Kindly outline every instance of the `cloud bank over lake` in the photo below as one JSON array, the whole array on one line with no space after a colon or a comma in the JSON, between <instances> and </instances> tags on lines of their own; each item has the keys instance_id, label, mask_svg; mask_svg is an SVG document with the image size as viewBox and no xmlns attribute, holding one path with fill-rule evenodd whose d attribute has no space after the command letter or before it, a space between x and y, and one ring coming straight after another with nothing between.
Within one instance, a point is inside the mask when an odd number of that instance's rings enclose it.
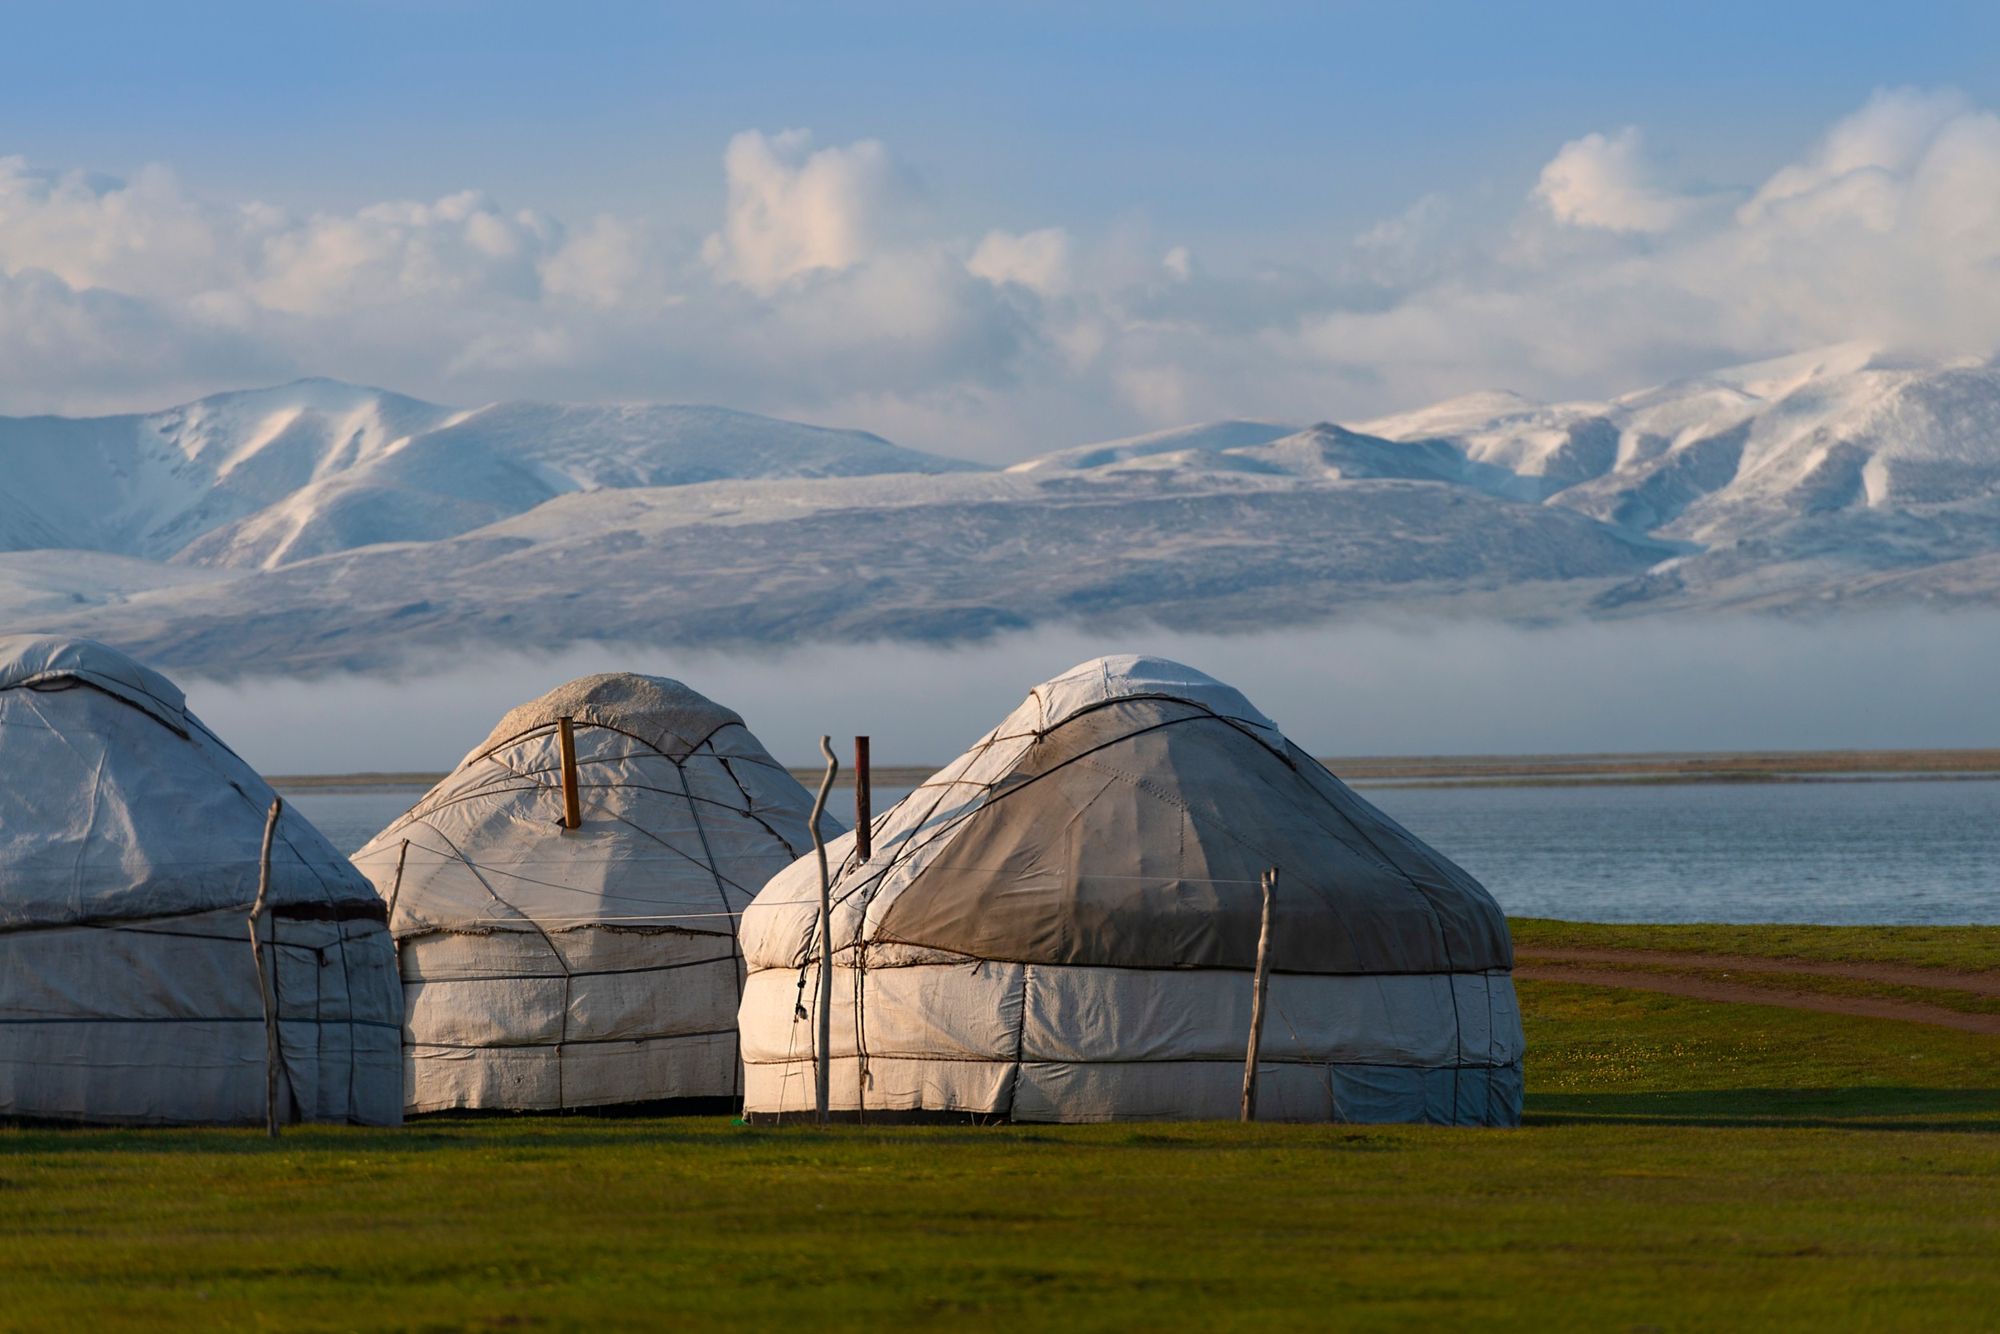
<instances>
[{"instance_id":1,"label":"cloud bank over lake","mask_svg":"<svg viewBox=\"0 0 2000 1334\"><path fill-rule=\"evenodd\" d=\"M810 763L819 734L871 734L878 763L936 764L958 752L1017 704L1029 687L1078 661L1107 652L1149 652L1179 659L1239 686L1300 744L1324 755L2000 746L2000 705L1990 681L2000 654L2000 615L1894 613L1807 624L1765 618L1688 619L1527 629L1461 622L1419 626L1381 621L1295 632L1225 637L1138 630L1118 635L1050 629L947 650L899 644L816 646L740 656L601 644L546 657L470 654L390 677L338 676L315 679L184 680L192 708L265 773L446 770L480 740L504 711L561 681L594 671L631 670L678 677L738 711L781 760Z\"/></svg>"}]
</instances>

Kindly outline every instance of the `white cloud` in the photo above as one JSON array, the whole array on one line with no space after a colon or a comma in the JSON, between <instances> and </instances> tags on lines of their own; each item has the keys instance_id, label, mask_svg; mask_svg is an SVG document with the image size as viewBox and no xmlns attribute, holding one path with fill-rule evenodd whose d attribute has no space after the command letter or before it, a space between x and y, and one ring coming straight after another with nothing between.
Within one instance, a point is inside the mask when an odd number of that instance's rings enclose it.
<instances>
[{"instance_id":1,"label":"white cloud","mask_svg":"<svg viewBox=\"0 0 2000 1334\"><path fill-rule=\"evenodd\" d=\"M810 135L793 129L772 137L752 130L734 136L723 157L729 195L724 229L708 238L704 253L719 273L767 296L791 279L819 270L844 270L868 256L877 238L882 214L895 192L895 178L886 149L874 140L810 152Z\"/></svg>"},{"instance_id":2,"label":"white cloud","mask_svg":"<svg viewBox=\"0 0 2000 1334\"><path fill-rule=\"evenodd\" d=\"M1952 95L1885 92L1832 127L1796 161L1777 166L1732 212L1663 191L1643 166L1636 138L1594 136L1563 146L1534 191L1544 217L1526 216L1506 235L1372 309L1346 306L1302 318L1292 350L1312 364L1368 370L1384 400L1412 402L1495 383L1541 394L1601 394L1774 353L1856 340L1921 354L1991 354L2000 342L2000 120Z\"/></svg>"},{"instance_id":3,"label":"white cloud","mask_svg":"<svg viewBox=\"0 0 2000 1334\"><path fill-rule=\"evenodd\" d=\"M1611 137L1596 132L1565 144L1541 172L1536 193L1559 222L1617 232L1660 232L1671 228L1688 214L1692 202L1662 189L1651 178L1651 169L1644 156L1641 137L1636 127L1627 127Z\"/></svg>"},{"instance_id":4,"label":"white cloud","mask_svg":"<svg viewBox=\"0 0 2000 1334\"><path fill-rule=\"evenodd\" d=\"M1225 239L1204 240L1201 265L1134 216L1098 231L927 227L904 170L877 141L815 148L802 133L737 135L716 178L717 228L705 243L641 214L564 219L470 191L314 213L202 197L161 167L118 182L0 157L0 412L157 407L195 393L312 372L374 382L457 404L520 396L711 401L881 431L912 444L1004 460L1078 441L1217 416L1355 420L1475 388L1502 385L1535 395L1602 394L1792 349L1856 340L1916 352L1987 353L2000 343L2000 119L1953 95L1885 91L1755 181L1690 194L1663 184L1635 130L1585 136L1559 146L1537 179L1519 181L1505 207L1433 191L1327 256L1231 255Z\"/></svg>"},{"instance_id":5,"label":"white cloud","mask_svg":"<svg viewBox=\"0 0 2000 1334\"><path fill-rule=\"evenodd\" d=\"M155 165L139 172L129 181L111 181L74 171L59 174L35 170L21 157L0 157L0 271L43 270L75 288L102 288L133 296L156 296L241 280L240 227L233 226L232 210L205 207L187 196L171 172Z\"/></svg>"},{"instance_id":6,"label":"white cloud","mask_svg":"<svg viewBox=\"0 0 2000 1334\"><path fill-rule=\"evenodd\" d=\"M1785 166L1773 174L1741 209L1741 220L1753 224L1778 205L1829 192L1846 199L1845 208L1873 209L1869 221L1885 225L1889 220L1878 209L1893 202L1895 179L1908 173L1944 129L1965 118L1972 109L1958 93L1906 90L1879 90L1862 109L1838 122L1805 161Z\"/></svg>"},{"instance_id":7,"label":"white cloud","mask_svg":"<svg viewBox=\"0 0 2000 1334\"><path fill-rule=\"evenodd\" d=\"M1070 289L1070 240L1067 232L1059 228L1047 228L1023 234L992 231L983 239L966 264L970 272L996 285L1012 283L1025 287L1043 296L1061 296Z\"/></svg>"},{"instance_id":8,"label":"white cloud","mask_svg":"<svg viewBox=\"0 0 2000 1334\"><path fill-rule=\"evenodd\" d=\"M245 739L245 758L266 772L439 768L453 760L505 710L554 682L608 669L656 672L729 697L783 761L817 763L811 738L823 732L871 732L877 762L934 766L1019 703L1024 686L1107 650L1153 653L1190 663L1237 685L1300 745L1319 755L1992 745L1990 664L2000 652L2000 616L1854 612L1826 620L1668 618L1531 629L1473 621L1349 618L1334 626L1243 634L1190 634L1138 623L1115 630L1050 626L953 647L891 641L731 653L680 646L581 644L550 654L446 653L412 661L400 675L183 680L191 707L223 736ZM1328 708L1328 699L1367 699L1367 710Z\"/></svg>"},{"instance_id":9,"label":"white cloud","mask_svg":"<svg viewBox=\"0 0 2000 1334\"><path fill-rule=\"evenodd\" d=\"M213 389L218 384L265 383L291 372L291 365L257 340L142 299L99 288L77 288L46 269L24 269L10 274L0 269L0 382L6 386L6 410L19 413L72 412L109 402L163 405Z\"/></svg>"},{"instance_id":10,"label":"white cloud","mask_svg":"<svg viewBox=\"0 0 2000 1334\"><path fill-rule=\"evenodd\" d=\"M683 298L672 289L667 258L656 241L642 227L612 215L602 215L566 238L541 266L542 291L556 300L570 299L607 312L622 307L659 308L676 304Z\"/></svg>"},{"instance_id":11,"label":"white cloud","mask_svg":"<svg viewBox=\"0 0 2000 1334\"><path fill-rule=\"evenodd\" d=\"M299 225L284 226L263 239L254 294L268 310L321 316L419 301L433 302L497 296L533 300L539 295L540 267L556 253L561 228L551 218L527 211L506 214L482 196L468 190L431 203L397 202L374 205L347 216L316 216Z\"/></svg>"}]
</instances>

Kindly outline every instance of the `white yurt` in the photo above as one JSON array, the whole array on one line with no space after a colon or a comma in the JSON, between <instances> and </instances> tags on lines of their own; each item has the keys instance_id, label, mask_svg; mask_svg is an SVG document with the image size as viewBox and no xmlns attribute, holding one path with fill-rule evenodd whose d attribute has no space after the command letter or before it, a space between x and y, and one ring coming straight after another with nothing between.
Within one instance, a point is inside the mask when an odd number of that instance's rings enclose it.
<instances>
[{"instance_id":1,"label":"white yurt","mask_svg":"<svg viewBox=\"0 0 2000 1334\"><path fill-rule=\"evenodd\" d=\"M1185 666L1154 658L1112 657L1086 663L1040 686L994 730L873 823L872 857L859 860L851 835L832 845L831 1109L840 1116L1084 1121L1236 1117L1240 1107L1266 868L1278 867L1257 1098L1259 1119L1511 1125L1520 1121L1522 1030L1511 981L1512 947L1503 913L1477 882L1348 789L1232 688ZM742 921L749 973L741 1014L748 1116L762 1121L814 1111L819 879L810 857L770 881Z\"/></svg>"},{"instance_id":2,"label":"white yurt","mask_svg":"<svg viewBox=\"0 0 2000 1334\"><path fill-rule=\"evenodd\" d=\"M761 745L739 716L674 680L632 674L603 674L575 680L509 712L455 770L355 856L385 902L398 947L405 1000L405 1107L411 1113L451 1109L558 1110L740 1097L736 1015L743 980L736 919L766 879L810 850L811 796ZM567 827L562 746L565 719L573 741L577 827ZM829 839L842 829L829 818L821 826Z\"/></svg>"},{"instance_id":3,"label":"white yurt","mask_svg":"<svg viewBox=\"0 0 2000 1334\"><path fill-rule=\"evenodd\" d=\"M174 684L115 650L89 640L0 636L0 966L0 1116L131 1124L262 1121L267 1096L267 993L276 1011L279 1119L394 1124L401 1118L401 999L382 905L370 886L309 822L287 806L273 829L262 927L264 987L248 921L258 896L271 788L195 717Z\"/></svg>"}]
</instances>

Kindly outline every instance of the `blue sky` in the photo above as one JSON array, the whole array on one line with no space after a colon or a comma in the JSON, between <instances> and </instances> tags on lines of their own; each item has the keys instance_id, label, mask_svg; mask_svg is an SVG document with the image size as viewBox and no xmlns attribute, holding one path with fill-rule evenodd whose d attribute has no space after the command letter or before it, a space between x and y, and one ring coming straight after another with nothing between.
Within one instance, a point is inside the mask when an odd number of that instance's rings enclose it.
<instances>
[{"instance_id":1,"label":"blue sky","mask_svg":"<svg viewBox=\"0 0 2000 1334\"><path fill-rule=\"evenodd\" d=\"M1852 271L1923 262L1938 233L1917 231L1880 254L1820 218L1807 238L1756 233L1735 214L1787 167L1807 169L1842 124L1872 113L1882 147L1842 171L1887 174L1924 198L1926 172L1992 185L1958 148L2000 101L2000 7L1971 4L1108 6L399 4L14 6L0 15L0 157L20 159L0 194L0 367L0 411L119 408L296 371L369 378L456 402L501 395L704 398L870 427L923 444L997 456L1214 414L1357 417L1496 382L1543 394L1603 393L1812 340L1907 341L1918 316L1873 289L1814 294L1809 312L1785 313L1807 273L1735 310L1713 309L1772 248ZM741 210L806 210L833 231L804 238L730 229ZM1996 333L1973 313L1947 313L1939 350L1985 352ZM1450 336L1482 320L1535 322L1540 340ZM1579 142L1569 192L1553 195L1546 171ZM1961 273L1913 271L1904 286L1957 289ZM762 154L723 155L746 131L764 136ZM1576 345L1608 320L1620 335L1595 350ZM1983 240L1954 262L1983 273Z\"/></svg>"},{"instance_id":2,"label":"blue sky","mask_svg":"<svg viewBox=\"0 0 2000 1334\"><path fill-rule=\"evenodd\" d=\"M827 142L881 137L916 165L948 209L1027 227L1042 217L1105 219L1137 211L1221 237L1369 219L1430 190L1518 181L1565 139L1602 126L1642 122L1659 145L1696 154L1707 169L1748 179L1881 86L1954 86L1982 102L2000 101L2000 7L1973 4L1105 5L842 5L470 4L14 6L0 53L0 120L13 151L43 162L118 172L165 161L197 184L319 207L475 186L522 204L697 208L720 192L713 165L731 133L805 125Z\"/></svg>"}]
</instances>

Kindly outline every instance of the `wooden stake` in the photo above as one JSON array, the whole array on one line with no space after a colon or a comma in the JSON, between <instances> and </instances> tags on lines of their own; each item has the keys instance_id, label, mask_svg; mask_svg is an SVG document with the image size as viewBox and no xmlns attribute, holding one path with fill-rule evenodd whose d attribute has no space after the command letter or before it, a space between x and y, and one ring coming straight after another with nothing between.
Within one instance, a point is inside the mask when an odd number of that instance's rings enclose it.
<instances>
[{"instance_id":1,"label":"wooden stake","mask_svg":"<svg viewBox=\"0 0 2000 1334\"><path fill-rule=\"evenodd\" d=\"M559 719L559 740L564 811L561 827L571 830L580 828L581 820L576 758L572 717L564 716Z\"/></svg>"},{"instance_id":2,"label":"wooden stake","mask_svg":"<svg viewBox=\"0 0 2000 1334\"><path fill-rule=\"evenodd\" d=\"M827 798L838 771L838 762L828 736L820 737L820 747L826 766L811 814L810 831L818 862L820 890L818 920L820 947L815 1044L816 1060L816 1121L822 1125L828 1124L830 1116L832 966L830 877L820 822Z\"/></svg>"},{"instance_id":3,"label":"wooden stake","mask_svg":"<svg viewBox=\"0 0 2000 1334\"><path fill-rule=\"evenodd\" d=\"M396 869L391 891L386 904L385 924L392 922L404 872L410 841L406 838L401 841Z\"/></svg>"},{"instance_id":4,"label":"wooden stake","mask_svg":"<svg viewBox=\"0 0 2000 1334\"><path fill-rule=\"evenodd\" d=\"M1278 869L1272 866L1261 878L1262 900L1261 924L1256 957L1253 1002L1244 1076L1240 1119L1247 1123L1255 1119L1257 1073L1269 976L1269 951Z\"/></svg>"},{"instance_id":5,"label":"wooden stake","mask_svg":"<svg viewBox=\"0 0 2000 1334\"><path fill-rule=\"evenodd\" d=\"M863 735L854 738L855 774L855 815L856 849L860 860L865 863L872 857L872 798L870 772L870 737Z\"/></svg>"},{"instance_id":6,"label":"wooden stake","mask_svg":"<svg viewBox=\"0 0 2000 1334\"><path fill-rule=\"evenodd\" d=\"M266 916L270 877L270 861L275 829L282 809L282 798L274 794L267 816L261 845L258 890L248 921L262 1007L266 1041L265 1119L268 1137L279 1137L278 1080L281 1059L278 1024L272 979L268 978L260 926Z\"/></svg>"}]
</instances>

